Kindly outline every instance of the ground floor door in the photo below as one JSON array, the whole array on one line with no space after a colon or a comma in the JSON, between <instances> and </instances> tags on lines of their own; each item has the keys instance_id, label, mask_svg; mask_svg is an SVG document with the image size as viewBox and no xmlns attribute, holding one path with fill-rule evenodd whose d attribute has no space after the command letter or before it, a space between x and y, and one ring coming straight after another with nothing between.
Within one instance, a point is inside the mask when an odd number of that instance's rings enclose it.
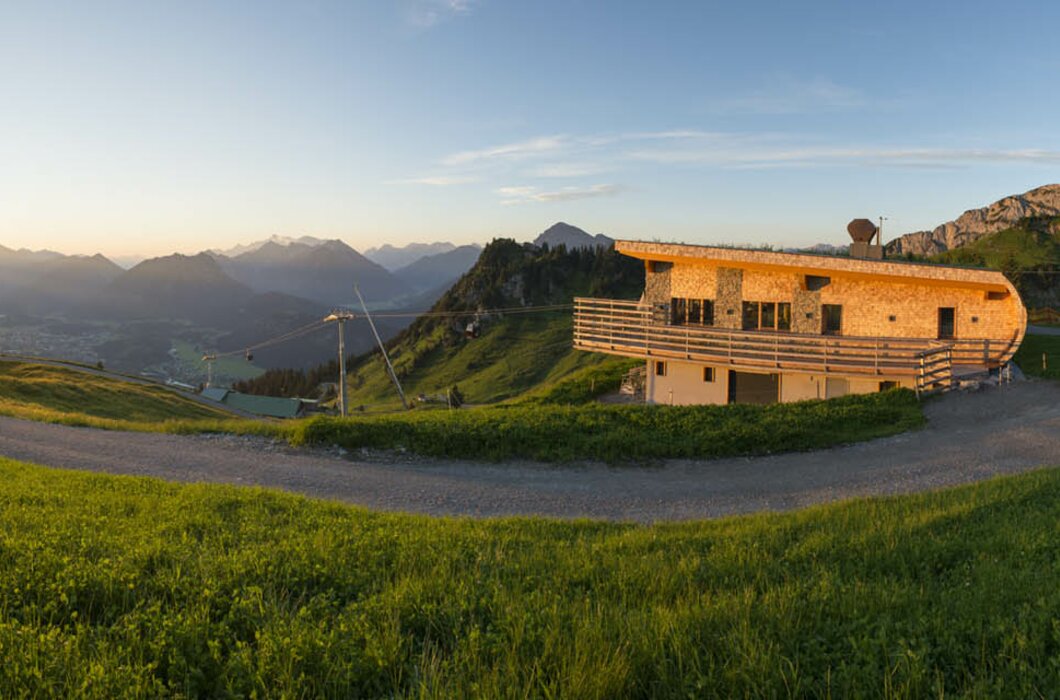
<instances>
[{"instance_id":1,"label":"ground floor door","mask_svg":"<svg viewBox=\"0 0 1060 700\"><path fill-rule=\"evenodd\" d=\"M849 381L844 378L827 377L826 382L826 387L825 398L829 399L838 397L845 396L849 393Z\"/></svg>"},{"instance_id":2,"label":"ground floor door","mask_svg":"<svg viewBox=\"0 0 1060 700\"><path fill-rule=\"evenodd\" d=\"M955 308L951 307L940 307L938 310L938 339L951 339L955 337Z\"/></svg>"},{"instance_id":3,"label":"ground floor door","mask_svg":"<svg viewBox=\"0 0 1060 700\"><path fill-rule=\"evenodd\" d=\"M741 372L730 370L729 375L728 398L729 403L767 404L779 402L780 391L779 374L765 374Z\"/></svg>"}]
</instances>

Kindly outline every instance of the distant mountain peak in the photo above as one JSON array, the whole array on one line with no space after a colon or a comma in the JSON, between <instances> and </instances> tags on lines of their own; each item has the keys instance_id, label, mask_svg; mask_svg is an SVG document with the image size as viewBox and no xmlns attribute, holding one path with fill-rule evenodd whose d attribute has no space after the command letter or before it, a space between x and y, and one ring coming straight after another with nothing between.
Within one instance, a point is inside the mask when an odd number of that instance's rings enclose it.
<instances>
[{"instance_id":1,"label":"distant mountain peak","mask_svg":"<svg viewBox=\"0 0 1060 700\"><path fill-rule=\"evenodd\" d=\"M329 241L306 235L298 237L283 236L275 234L265 239L246 244L237 245L227 249L212 249L205 252L217 256L232 257L256 251L266 246L281 247L288 247L294 245L300 245L314 247L324 244Z\"/></svg>"},{"instance_id":2,"label":"distant mountain peak","mask_svg":"<svg viewBox=\"0 0 1060 700\"><path fill-rule=\"evenodd\" d=\"M563 244L569 251L578 248L608 248L614 243L613 239L602 234L592 235L582 229L561 221L552 225L538 236L532 243L536 246L548 245L553 248Z\"/></svg>"},{"instance_id":3,"label":"distant mountain peak","mask_svg":"<svg viewBox=\"0 0 1060 700\"><path fill-rule=\"evenodd\" d=\"M405 267L422 258L433 255L450 252L457 247L449 241L428 243L410 243L399 247L388 243L366 249L363 254L370 260L391 271Z\"/></svg>"}]
</instances>

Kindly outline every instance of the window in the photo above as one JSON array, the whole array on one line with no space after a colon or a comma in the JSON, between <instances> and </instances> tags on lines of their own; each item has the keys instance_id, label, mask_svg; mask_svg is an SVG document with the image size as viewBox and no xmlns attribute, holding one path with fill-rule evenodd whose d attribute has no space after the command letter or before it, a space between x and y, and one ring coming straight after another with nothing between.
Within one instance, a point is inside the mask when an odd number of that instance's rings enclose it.
<instances>
[{"instance_id":1,"label":"window","mask_svg":"<svg viewBox=\"0 0 1060 700\"><path fill-rule=\"evenodd\" d=\"M791 304L789 303L782 302L777 304L777 330L790 331L791 329Z\"/></svg>"},{"instance_id":2,"label":"window","mask_svg":"<svg viewBox=\"0 0 1060 700\"><path fill-rule=\"evenodd\" d=\"M648 261L648 268L649 272L658 273L667 272L671 270L673 266L673 262L655 261Z\"/></svg>"},{"instance_id":3,"label":"window","mask_svg":"<svg viewBox=\"0 0 1060 700\"><path fill-rule=\"evenodd\" d=\"M823 304L822 307L822 333L828 335L837 335L841 334L842 326L842 305Z\"/></svg>"},{"instance_id":4,"label":"window","mask_svg":"<svg viewBox=\"0 0 1060 700\"><path fill-rule=\"evenodd\" d=\"M776 303L760 303L760 314L759 327L767 329L776 328Z\"/></svg>"},{"instance_id":5,"label":"window","mask_svg":"<svg viewBox=\"0 0 1060 700\"><path fill-rule=\"evenodd\" d=\"M715 380L715 367L703 367L703 371L702 374L703 378L703 382L709 383L713 383Z\"/></svg>"},{"instance_id":6,"label":"window","mask_svg":"<svg viewBox=\"0 0 1060 700\"><path fill-rule=\"evenodd\" d=\"M743 308L742 329L747 330L791 330L791 304L786 302L743 302Z\"/></svg>"},{"instance_id":7,"label":"window","mask_svg":"<svg viewBox=\"0 0 1060 700\"><path fill-rule=\"evenodd\" d=\"M879 384L879 392L885 392L894 389L898 388L899 384L897 381L880 381Z\"/></svg>"},{"instance_id":8,"label":"window","mask_svg":"<svg viewBox=\"0 0 1060 700\"><path fill-rule=\"evenodd\" d=\"M666 362L662 361L655 361L655 375L661 377L666 376Z\"/></svg>"},{"instance_id":9,"label":"window","mask_svg":"<svg viewBox=\"0 0 1060 700\"><path fill-rule=\"evenodd\" d=\"M817 291L830 284L830 277L826 276L806 275L805 278L805 288L809 291Z\"/></svg>"},{"instance_id":10,"label":"window","mask_svg":"<svg viewBox=\"0 0 1060 700\"><path fill-rule=\"evenodd\" d=\"M687 300L682 298L671 298L671 323L674 325L679 325L685 323L687 312Z\"/></svg>"},{"instance_id":11,"label":"window","mask_svg":"<svg viewBox=\"0 0 1060 700\"><path fill-rule=\"evenodd\" d=\"M743 302L743 313L742 326L743 330L754 330L758 329L759 305L757 302Z\"/></svg>"},{"instance_id":12,"label":"window","mask_svg":"<svg viewBox=\"0 0 1060 700\"><path fill-rule=\"evenodd\" d=\"M952 307L940 307L938 310L938 339L951 339L955 337L955 309Z\"/></svg>"},{"instance_id":13,"label":"window","mask_svg":"<svg viewBox=\"0 0 1060 700\"><path fill-rule=\"evenodd\" d=\"M713 300L701 299L671 298L671 322L674 326L687 324L712 326L714 322L714 305Z\"/></svg>"}]
</instances>

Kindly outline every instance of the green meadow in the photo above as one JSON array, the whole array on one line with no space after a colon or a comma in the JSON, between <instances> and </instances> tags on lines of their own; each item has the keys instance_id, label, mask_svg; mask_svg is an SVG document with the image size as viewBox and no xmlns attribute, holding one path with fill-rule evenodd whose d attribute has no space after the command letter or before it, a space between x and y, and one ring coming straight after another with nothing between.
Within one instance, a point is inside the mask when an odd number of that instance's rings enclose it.
<instances>
[{"instance_id":1,"label":"green meadow","mask_svg":"<svg viewBox=\"0 0 1060 700\"><path fill-rule=\"evenodd\" d=\"M0 459L0 697L58 697L671 698L708 697L1052 697L1060 686L1060 470L1054 469L923 495L856 501L791 513L655 526L519 519L477 521L385 514L268 491L65 472Z\"/></svg>"}]
</instances>

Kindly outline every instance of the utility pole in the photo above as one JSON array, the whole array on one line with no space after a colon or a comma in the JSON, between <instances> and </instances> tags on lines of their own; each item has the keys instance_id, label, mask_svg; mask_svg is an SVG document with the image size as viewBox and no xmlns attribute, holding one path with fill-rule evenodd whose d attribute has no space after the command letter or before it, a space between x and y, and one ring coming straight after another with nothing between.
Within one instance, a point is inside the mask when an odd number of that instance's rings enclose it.
<instances>
[{"instance_id":1,"label":"utility pole","mask_svg":"<svg viewBox=\"0 0 1060 700\"><path fill-rule=\"evenodd\" d=\"M393 383L396 388L402 403L404 409L408 410L408 405L402 388L390 360L384 345L379 335L362 296L357 285L354 285L354 290L357 295L374 336L381 351L387 367L388 372Z\"/></svg>"},{"instance_id":2,"label":"utility pole","mask_svg":"<svg viewBox=\"0 0 1060 700\"><path fill-rule=\"evenodd\" d=\"M207 364L208 374L206 388L210 388L212 384L212 369L213 363L217 358L216 354L208 354L203 354L202 361Z\"/></svg>"},{"instance_id":3,"label":"utility pole","mask_svg":"<svg viewBox=\"0 0 1060 700\"><path fill-rule=\"evenodd\" d=\"M344 311L335 311L322 320L325 322L337 322L338 328L339 378L339 391L340 415L345 418L348 414L347 395L346 358L344 343L344 326L346 321L351 320L355 318L354 314Z\"/></svg>"}]
</instances>

